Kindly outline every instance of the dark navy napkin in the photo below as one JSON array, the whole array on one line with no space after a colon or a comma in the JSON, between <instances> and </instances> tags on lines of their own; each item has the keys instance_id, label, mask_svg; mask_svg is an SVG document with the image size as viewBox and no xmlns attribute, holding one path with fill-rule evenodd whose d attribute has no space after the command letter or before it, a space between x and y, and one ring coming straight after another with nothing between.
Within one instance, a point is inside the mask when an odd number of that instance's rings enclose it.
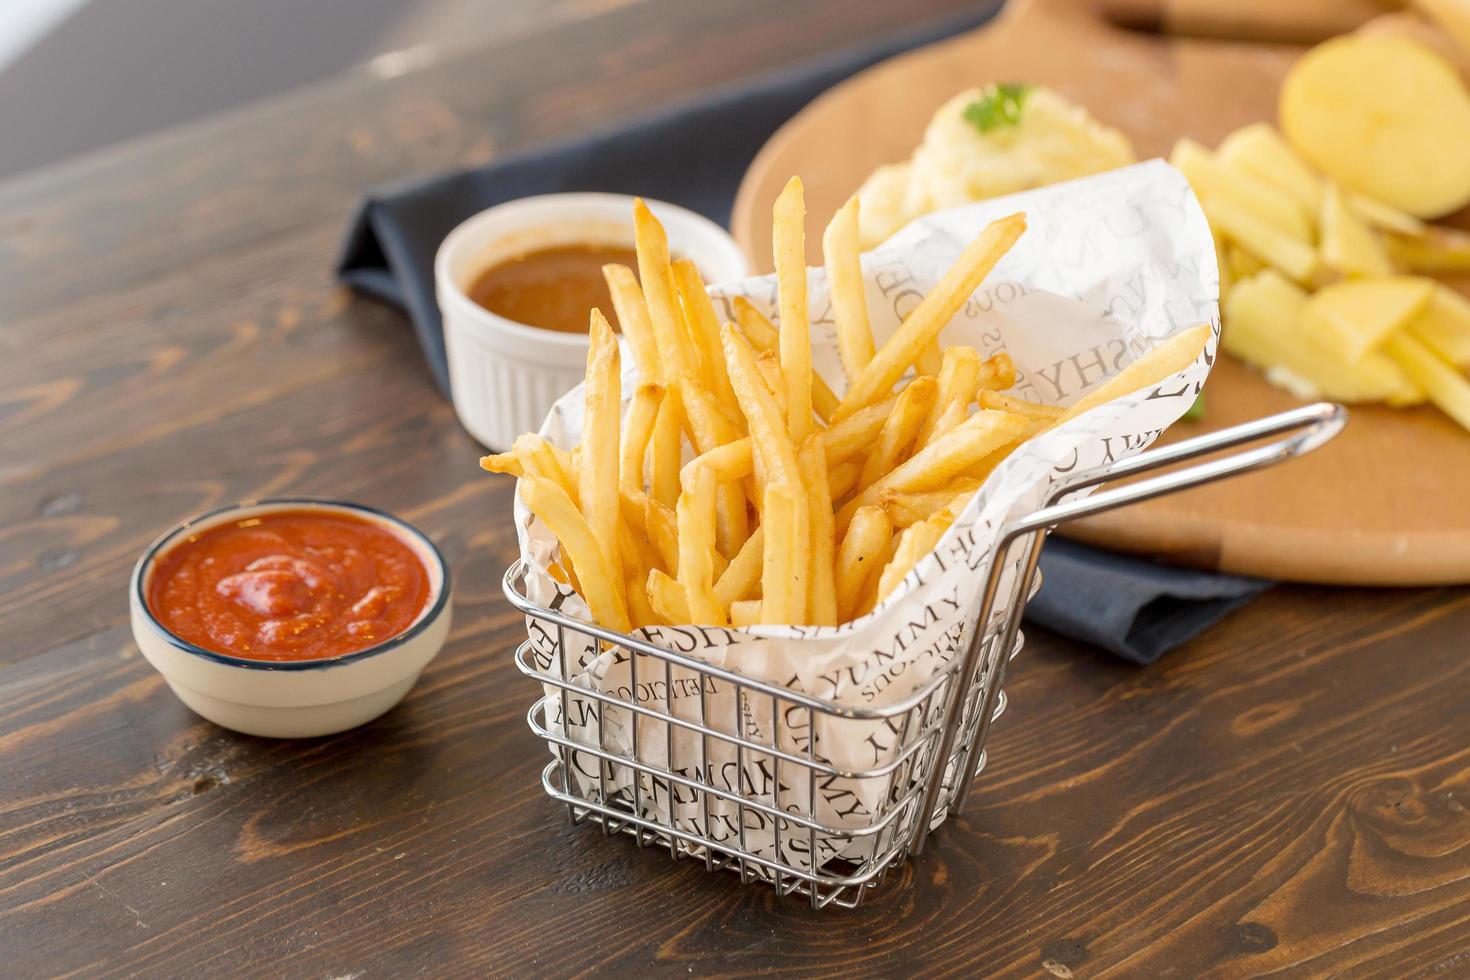
<instances>
[{"instance_id":1,"label":"dark navy napkin","mask_svg":"<svg viewBox=\"0 0 1470 980\"><path fill-rule=\"evenodd\" d=\"M439 389L448 393L447 367L439 312L434 298L433 261L440 242L462 220L493 205L525 196L566 191L597 191L644 195L678 204L726 225L736 189L751 159L776 129L813 98L847 76L898 53L980 25L1000 8L997 0L964 17L911 31L865 48L819 59L626 123L605 132L539 148L477 168L417 177L373 190L364 196L352 217L335 271L348 286L406 309ZM1044 587L1027 608L1027 619L1142 664L1188 639L1267 587L1268 583L1166 568L1052 539L1041 557Z\"/></svg>"}]
</instances>

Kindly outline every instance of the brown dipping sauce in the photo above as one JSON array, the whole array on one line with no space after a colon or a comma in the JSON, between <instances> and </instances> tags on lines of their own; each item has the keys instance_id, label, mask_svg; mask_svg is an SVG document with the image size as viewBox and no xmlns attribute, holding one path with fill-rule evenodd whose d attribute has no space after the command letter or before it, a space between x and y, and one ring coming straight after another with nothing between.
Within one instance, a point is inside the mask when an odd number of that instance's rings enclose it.
<instances>
[{"instance_id":1,"label":"brown dipping sauce","mask_svg":"<svg viewBox=\"0 0 1470 980\"><path fill-rule=\"evenodd\" d=\"M492 266L480 274L468 290L469 298L488 311L515 322L553 331L584 334L588 332L590 310L595 307L601 310L615 330L619 328L602 271L604 264L615 263L637 268L636 252L631 248L617 245L573 244L534 250Z\"/></svg>"}]
</instances>

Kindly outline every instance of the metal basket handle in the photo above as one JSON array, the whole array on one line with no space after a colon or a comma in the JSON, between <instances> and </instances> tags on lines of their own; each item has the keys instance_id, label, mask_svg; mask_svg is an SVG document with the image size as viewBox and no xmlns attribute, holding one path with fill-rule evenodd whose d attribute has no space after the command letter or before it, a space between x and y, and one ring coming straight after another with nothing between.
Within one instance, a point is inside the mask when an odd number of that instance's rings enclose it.
<instances>
[{"instance_id":1,"label":"metal basket handle","mask_svg":"<svg viewBox=\"0 0 1470 980\"><path fill-rule=\"evenodd\" d=\"M947 706L943 734L915 835L913 853L919 854L932 824L945 773L957 738L964 693L974 681L990 614L1011 547L1018 537L1028 536L1022 560L1023 569L1012 590L1009 614L994 649L993 680L989 685L974 730L955 766L956 789L948 810L956 814L962 810L974 779L970 761L976 748L985 744L1007 665L1021 617L1019 597L1028 594L1045 534L1049 528L1132 504L1281 463L1319 448L1340 433L1348 416L1342 405L1318 403L1143 452L1139 455L1074 474L1060 481L1048 498L1048 506L1006 525L999 537L962 664ZM1149 472L1284 433L1295 433L1275 442L1061 503L1068 494L1123 477Z\"/></svg>"}]
</instances>

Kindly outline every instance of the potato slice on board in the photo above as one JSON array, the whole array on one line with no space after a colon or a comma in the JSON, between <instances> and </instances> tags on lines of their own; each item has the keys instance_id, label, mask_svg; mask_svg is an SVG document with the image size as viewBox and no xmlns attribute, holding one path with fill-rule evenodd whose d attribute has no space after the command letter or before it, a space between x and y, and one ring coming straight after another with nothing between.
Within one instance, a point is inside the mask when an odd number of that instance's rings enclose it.
<instances>
[{"instance_id":1,"label":"potato slice on board","mask_svg":"<svg viewBox=\"0 0 1470 980\"><path fill-rule=\"evenodd\" d=\"M1318 45L1299 59L1284 79L1279 98L1279 118L1284 134L1307 161L1346 186L1424 219L1445 215L1470 202L1470 94L1452 66L1430 48L1399 37L1348 35Z\"/></svg>"},{"instance_id":2,"label":"potato slice on board","mask_svg":"<svg viewBox=\"0 0 1470 980\"><path fill-rule=\"evenodd\" d=\"M1342 354L1349 362L1356 362L1369 352L1378 348L1385 339L1401 329L1427 306L1435 290L1435 282L1421 277L1400 276L1338 283L1322 288L1308 300L1299 320L1301 328Z\"/></svg>"},{"instance_id":3,"label":"potato slice on board","mask_svg":"<svg viewBox=\"0 0 1470 980\"><path fill-rule=\"evenodd\" d=\"M1462 369L1470 368L1470 300L1446 286L1438 284L1426 308L1408 324L1409 332L1444 358Z\"/></svg>"},{"instance_id":4,"label":"potato slice on board","mask_svg":"<svg viewBox=\"0 0 1470 980\"><path fill-rule=\"evenodd\" d=\"M1332 183L1324 196L1320 220L1321 240L1320 248L1323 260L1330 266L1350 278L1391 276L1394 270L1380 236L1354 211L1349 208L1337 185Z\"/></svg>"}]
</instances>

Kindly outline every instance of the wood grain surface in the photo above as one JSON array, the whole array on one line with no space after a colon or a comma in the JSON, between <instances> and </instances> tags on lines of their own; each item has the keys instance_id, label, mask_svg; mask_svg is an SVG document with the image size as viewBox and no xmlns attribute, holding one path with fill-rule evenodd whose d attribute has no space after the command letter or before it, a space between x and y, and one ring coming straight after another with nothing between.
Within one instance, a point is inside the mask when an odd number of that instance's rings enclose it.
<instances>
[{"instance_id":1,"label":"wood grain surface","mask_svg":"<svg viewBox=\"0 0 1470 980\"><path fill-rule=\"evenodd\" d=\"M889 60L836 86L787 123L756 157L742 185L732 218L735 235L760 268L769 267L770 201L794 172L806 183L809 242L819 243L824 222L876 166L909 157L934 109L965 88L996 81L1024 80L1048 84L1128 135L1141 159L1168 155L1175 140L1185 135L1211 146L1240 125L1274 117L1279 83L1301 47L1153 35L1124 30L1094 14L1092 0L1010 0L1000 17L976 31ZM1470 475L1470 441L1464 430L1431 406L1399 411L1378 405L1351 406L1348 428L1332 444L1289 466L1204 488L1194 497L1164 497L1067 526L1063 533L1120 550L1167 557L1177 563L1275 579L1359 585L1470 584L1470 512L1464 487ZM1303 404L1226 356L1207 384L1204 422L1176 425L1162 439L1167 442L1244 422ZM1238 17L1267 16L1269 4L1214 4ZM1321 6L1275 3L1283 17ZM1450 220L1470 229L1470 209Z\"/></svg>"},{"instance_id":2,"label":"wood grain surface","mask_svg":"<svg viewBox=\"0 0 1470 980\"><path fill-rule=\"evenodd\" d=\"M336 288L329 265L352 196L381 179L477 160L965 7L945 0L889 5L846 0L718 5L652 0L630 4L568 3L545 31L388 80L359 75L0 186L0 976L739 975L779 970L808 976L1238 976L1268 973L1448 977L1470 973L1470 674L1465 655L1470 592L1281 587L1153 668L1137 669L1034 630L1008 684L1011 708L992 734L991 762L966 814L937 832L926 851L858 910L815 913L797 902L567 823L537 784L545 754L524 723L535 689L515 672L510 655L523 626L499 594L500 575L514 553L509 482L477 471L478 450L434 389L401 316ZM133 561L158 531L205 506L281 491L346 497L393 510L427 530L454 566L457 608L452 639L402 706L355 733L291 743L236 736L193 717L142 659L129 637L125 581Z\"/></svg>"}]
</instances>

